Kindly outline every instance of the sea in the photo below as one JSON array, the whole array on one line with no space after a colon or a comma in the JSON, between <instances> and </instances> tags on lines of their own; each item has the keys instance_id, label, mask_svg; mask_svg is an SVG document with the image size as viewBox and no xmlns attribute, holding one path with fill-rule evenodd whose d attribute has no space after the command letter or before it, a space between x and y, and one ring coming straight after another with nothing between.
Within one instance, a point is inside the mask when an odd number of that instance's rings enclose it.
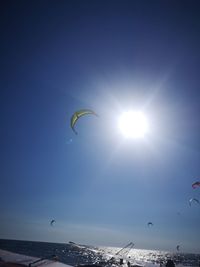
<instances>
[{"instance_id":1,"label":"sea","mask_svg":"<svg viewBox=\"0 0 200 267\"><path fill-rule=\"evenodd\" d=\"M111 247L97 247L79 244L73 242L65 243L56 243L42 242L28 241L10 240L0 239L0 249L5 250L16 253L35 257L40 258L50 258L55 254L60 262L74 266L88 264L99 264L108 262L113 256L116 261L120 261L120 257L124 259L123 267L127 266L126 264L128 260L132 266L157 267L165 266L167 259L173 259L177 267L190 266L195 267L200 266L200 254L184 253L172 253L165 251L151 250L135 249L133 248L129 250L125 249L118 253L121 248Z\"/></svg>"}]
</instances>

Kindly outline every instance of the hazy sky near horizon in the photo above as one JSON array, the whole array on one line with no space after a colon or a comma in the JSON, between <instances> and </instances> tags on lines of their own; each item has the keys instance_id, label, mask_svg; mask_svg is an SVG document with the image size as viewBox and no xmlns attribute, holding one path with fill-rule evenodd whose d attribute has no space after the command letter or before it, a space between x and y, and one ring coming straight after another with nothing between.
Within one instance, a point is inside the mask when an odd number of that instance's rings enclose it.
<instances>
[{"instance_id":1,"label":"hazy sky near horizon","mask_svg":"<svg viewBox=\"0 0 200 267\"><path fill-rule=\"evenodd\" d=\"M87 244L121 246L131 241L135 243L136 248L176 250L176 245L181 245L181 251L200 252L199 228L200 220L200 205L194 203L190 208L188 199L195 198L200 199L200 188L193 190L191 184L200 179L200 78L199 74L200 64L200 1L110 1L60 1L45 1L1 1L0 17L1 21L0 65L1 69L0 90L1 112L0 205L1 217L0 238L6 238L60 242L74 241ZM144 111L149 121L149 133L142 139L125 139L118 129L118 120L121 113L131 109ZM73 112L83 108L93 109L100 117L88 116L80 119L76 126L79 135L75 135L70 127L70 119ZM57 220L53 228L49 224L52 219ZM153 227L146 226L149 221L153 222Z\"/></svg>"}]
</instances>

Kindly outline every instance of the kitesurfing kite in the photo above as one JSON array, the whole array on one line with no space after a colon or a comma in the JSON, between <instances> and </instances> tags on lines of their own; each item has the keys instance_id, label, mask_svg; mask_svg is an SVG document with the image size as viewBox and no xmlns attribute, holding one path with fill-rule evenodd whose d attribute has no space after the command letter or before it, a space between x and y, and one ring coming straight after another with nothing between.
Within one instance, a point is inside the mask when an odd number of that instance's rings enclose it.
<instances>
[{"instance_id":1,"label":"kitesurfing kite","mask_svg":"<svg viewBox=\"0 0 200 267\"><path fill-rule=\"evenodd\" d=\"M148 225L147 223L148 227L153 226L153 223L152 222L148 222Z\"/></svg>"},{"instance_id":2,"label":"kitesurfing kite","mask_svg":"<svg viewBox=\"0 0 200 267\"><path fill-rule=\"evenodd\" d=\"M50 225L53 226L54 225L56 221L53 219L52 221L51 219Z\"/></svg>"},{"instance_id":3,"label":"kitesurfing kite","mask_svg":"<svg viewBox=\"0 0 200 267\"><path fill-rule=\"evenodd\" d=\"M177 245L176 248L178 252L180 249L180 245Z\"/></svg>"},{"instance_id":4,"label":"kitesurfing kite","mask_svg":"<svg viewBox=\"0 0 200 267\"><path fill-rule=\"evenodd\" d=\"M189 205L191 206L192 202L196 202L196 203L200 204L199 200L195 198L191 198L189 201Z\"/></svg>"},{"instance_id":5,"label":"kitesurfing kite","mask_svg":"<svg viewBox=\"0 0 200 267\"><path fill-rule=\"evenodd\" d=\"M200 186L200 182L198 180L196 183L195 181L192 185L193 190L194 189Z\"/></svg>"},{"instance_id":6,"label":"kitesurfing kite","mask_svg":"<svg viewBox=\"0 0 200 267\"><path fill-rule=\"evenodd\" d=\"M83 109L78 111L77 111L72 115L71 120L71 127L75 134L77 134L77 133L74 127L75 127L75 125L79 118L85 115L91 114L94 115L98 116L97 115L94 111L87 109Z\"/></svg>"}]
</instances>

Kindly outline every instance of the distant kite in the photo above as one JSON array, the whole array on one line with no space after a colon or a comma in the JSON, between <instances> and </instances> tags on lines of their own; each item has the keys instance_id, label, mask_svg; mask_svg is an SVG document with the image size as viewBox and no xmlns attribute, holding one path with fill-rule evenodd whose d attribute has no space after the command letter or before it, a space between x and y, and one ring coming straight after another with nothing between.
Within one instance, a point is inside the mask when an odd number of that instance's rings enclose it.
<instances>
[{"instance_id":1,"label":"distant kite","mask_svg":"<svg viewBox=\"0 0 200 267\"><path fill-rule=\"evenodd\" d=\"M153 223L151 222L149 222L147 223L148 227L153 226Z\"/></svg>"},{"instance_id":2,"label":"distant kite","mask_svg":"<svg viewBox=\"0 0 200 267\"><path fill-rule=\"evenodd\" d=\"M53 219L52 221L51 219L50 225L53 226L54 225L56 221Z\"/></svg>"},{"instance_id":3,"label":"distant kite","mask_svg":"<svg viewBox=\"0 0 200 267\"><path fill-rule=\"evenodd\" d=\"M192 185L193 190L194 189L200 186L200 182L198 180L196 183L195 181Z\"/></svg>"},{"instance_id":4,"label":"distant kite","mask_svg":"<svg viewBox=\"0 0 200 267\"><path fill-rule=\"evenodd\" d=\"M196 203L200 204L199 200L195 198L191 198L189 201L189 205L191 206L192 202L196 202Z\"/></svg>"},{"instance_id":5,"label":"distant kite","mask_svg":"<svg viewBox=\"0 0 200 267\"><path fill-rule=\"evenodd\" d=\"M71 120L71 127L75 134L77 134L77 133L74 127L75 127L75 125L79 118L85 115L92 114L97 116L97 115L94 111L87 109L84 109L77 111L72 115Z\"/></svg>"},{"instance_id":6,"label":"distant kite","mask_svg":"<svg viewBox=\"0 0 200 267\"><path fill-rule=\"evenodd\" d=\"M178 252L180 249L180 245L177 245L176 248Z\"/></svg>"}]
</instances>

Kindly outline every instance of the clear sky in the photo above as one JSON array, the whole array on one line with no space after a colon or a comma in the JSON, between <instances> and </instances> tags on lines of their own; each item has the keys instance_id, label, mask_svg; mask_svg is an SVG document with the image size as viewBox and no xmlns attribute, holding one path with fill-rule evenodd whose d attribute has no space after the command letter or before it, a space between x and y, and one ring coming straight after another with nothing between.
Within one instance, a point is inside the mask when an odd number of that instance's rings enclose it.
<instances>
[{"instance_id":1,"label":"clear sky","mask_svg":"<svg viewBox=\"0 0 200 267\"><path fill-rule=\"evenodd\" d=\"M200 222L200 205L194 203L190 208L188 199L195 198L200 199L200 188L192 189L192 183L200 179L200 50L200 2L192 0L184 1L123 1L98 1L63 1L7 1L1 1L0 17L1 23L0 62L0 117L1 121L0 186L0 209L1 215L0 238L6 238L60 242L74 241L87 244L121 246L131 241L139 248L176 250L176 246L180 245L182 251L200 252L199 226ZM118 119L122 112L130 109L143 111L149 120L149 131L143 139L130 139L123 136L118 127ZM84 108L93 109L100 117L86 116L78 121L76 127L79 135L75 135L70 126L70 118L75 111ZM49 224L52 219L57 220L53 228ZM146 226L149 221L154 222L152 227Z\"/></svg>"}]
</instances>

